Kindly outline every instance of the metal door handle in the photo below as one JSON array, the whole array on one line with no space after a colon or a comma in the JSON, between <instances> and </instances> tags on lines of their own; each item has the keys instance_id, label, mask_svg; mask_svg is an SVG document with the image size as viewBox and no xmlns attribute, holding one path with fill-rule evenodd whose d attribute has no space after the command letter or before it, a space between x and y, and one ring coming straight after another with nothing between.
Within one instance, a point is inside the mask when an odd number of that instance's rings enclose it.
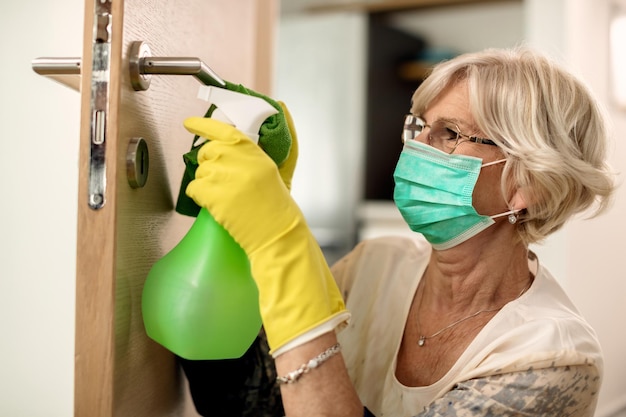
<instances>
[{"instance_id":1,"label":"metal door handle","mask_svg":"<svg viewBox=\"0 0 626 417\"><path fill-rule=\"evenodd\" d=\"M76 58L72 57L68 58L53 58L41 57L32 61L32 67L35 72L39 74L50 78L79 92L80 90L81 58Z\"/></svg>"},{"instance_id":2,"label":"metal door handle","mask_svg":"<svg viewBox=\"0 0 626 417\"><path fill-rule=\"evenodd\" d=\"M149 46L140 40L131 43L129 50L129 70L131 83L135 91L148 90L152 75L191 75L203 84L224 87L226 83L210 67L197 57L152 57ZM41 57L32 60L32 67L35 72L41 75L50 77L66 85L70 84L62 76L72 76L81 74L81 58L67 57L63 58ZM68 85L73 88L73 85Z\"/></svg>"},{"instance_id":3,"label":"metal door handle","mask_svg":"<svg viewBox=\"0 0 626 417\"><path fill-rule=\"evenodd\" d=\"M225 83L208 65L198 58L188 57L152 57L149 46L142 41L136 41L131 44L129 51L129 67L131 84L136 91L147 90L150 84L151 75L192 75L202 83L206 85L211 85L219 87L224 87Z\"/></svg>"}]
</instances>

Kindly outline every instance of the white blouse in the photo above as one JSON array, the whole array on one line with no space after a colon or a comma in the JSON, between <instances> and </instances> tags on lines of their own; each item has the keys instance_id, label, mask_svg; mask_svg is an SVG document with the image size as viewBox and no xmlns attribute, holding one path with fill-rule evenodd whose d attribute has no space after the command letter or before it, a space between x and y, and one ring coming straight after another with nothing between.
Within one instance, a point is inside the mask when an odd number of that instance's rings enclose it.
<instances>
[{"instance_id":1,"label":"white blouse","mask_svg":"<svg viewBox=\"0 0 626 417\"><path fill-rule=\"evenodd\" d=\"M395 376L396 360L409 310L419 282L428 262L431 251L430 244L418 237L414 240L401 237L384 237L363 242L333 266L332 270L352 315L349 325L338 334L351 378L363 403L377 417L424 416L550 415L593 416L602 374L602 354L594 331L581 316L558 283L546 269L538 264L533 285L520 297L504 306L484 327L445 376L430 386L411 387L401 384Z\"/></svg>"}]
</instances>

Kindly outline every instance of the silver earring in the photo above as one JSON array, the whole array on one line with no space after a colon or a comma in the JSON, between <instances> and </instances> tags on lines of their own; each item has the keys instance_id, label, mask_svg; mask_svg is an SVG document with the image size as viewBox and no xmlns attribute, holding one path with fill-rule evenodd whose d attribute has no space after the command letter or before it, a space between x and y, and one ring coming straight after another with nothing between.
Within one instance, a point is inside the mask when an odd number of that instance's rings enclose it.
<instances>
[{"instance_id":1,"label":"silver earring","mask_svg":"<svg viewBox=\"0 0 626 417\"><path fill-rule=\"evenodd\" d=\"M514 224L517 222L518 218L518 213L516 212L508 215L508 220L510 224Z\"/></svg>"}]
</instances>

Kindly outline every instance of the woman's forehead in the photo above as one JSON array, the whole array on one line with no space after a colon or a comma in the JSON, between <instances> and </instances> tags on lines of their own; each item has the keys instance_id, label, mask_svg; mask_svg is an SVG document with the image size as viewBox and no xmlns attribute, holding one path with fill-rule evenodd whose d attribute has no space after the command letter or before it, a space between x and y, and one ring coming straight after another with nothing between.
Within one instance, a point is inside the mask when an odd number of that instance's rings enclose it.
<instances>
[{"instance_id":1,"label":"woman's forehead","mask_svg":"<svg viewBox=\"0 0 626 417\"><path fill-rule=\"evenodd\" d=\"M468 87L466 82L458 82L447 87L436 97L429 103L422 113L423 118L429 123L439 120L444 120L456 124L462 129L475 129L475 123L471 112Z\"/></svg>"}]
</instances>

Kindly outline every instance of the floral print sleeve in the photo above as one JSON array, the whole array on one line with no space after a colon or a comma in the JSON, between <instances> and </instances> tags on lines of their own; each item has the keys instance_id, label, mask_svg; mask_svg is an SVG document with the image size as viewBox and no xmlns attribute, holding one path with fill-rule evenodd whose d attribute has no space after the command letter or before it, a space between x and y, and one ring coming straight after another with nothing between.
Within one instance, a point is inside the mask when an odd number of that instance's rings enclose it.
<instances>
[{"instance_id":1,"label":"floral print sleeve","mask_svg":"<svg viewBox=\"0 0 626 417\"><path fill-rule=\"evenodd\" d=\"M450 417L531 416L549 416L592 417L594 411L600 384L600 376L596 367L587 365L580 365L537 369L529 369L528 371L496 375L469 380L458 384L448 393L434 402L418 416L423 417L441 416Z\"/></svg>"}]
</instances>

